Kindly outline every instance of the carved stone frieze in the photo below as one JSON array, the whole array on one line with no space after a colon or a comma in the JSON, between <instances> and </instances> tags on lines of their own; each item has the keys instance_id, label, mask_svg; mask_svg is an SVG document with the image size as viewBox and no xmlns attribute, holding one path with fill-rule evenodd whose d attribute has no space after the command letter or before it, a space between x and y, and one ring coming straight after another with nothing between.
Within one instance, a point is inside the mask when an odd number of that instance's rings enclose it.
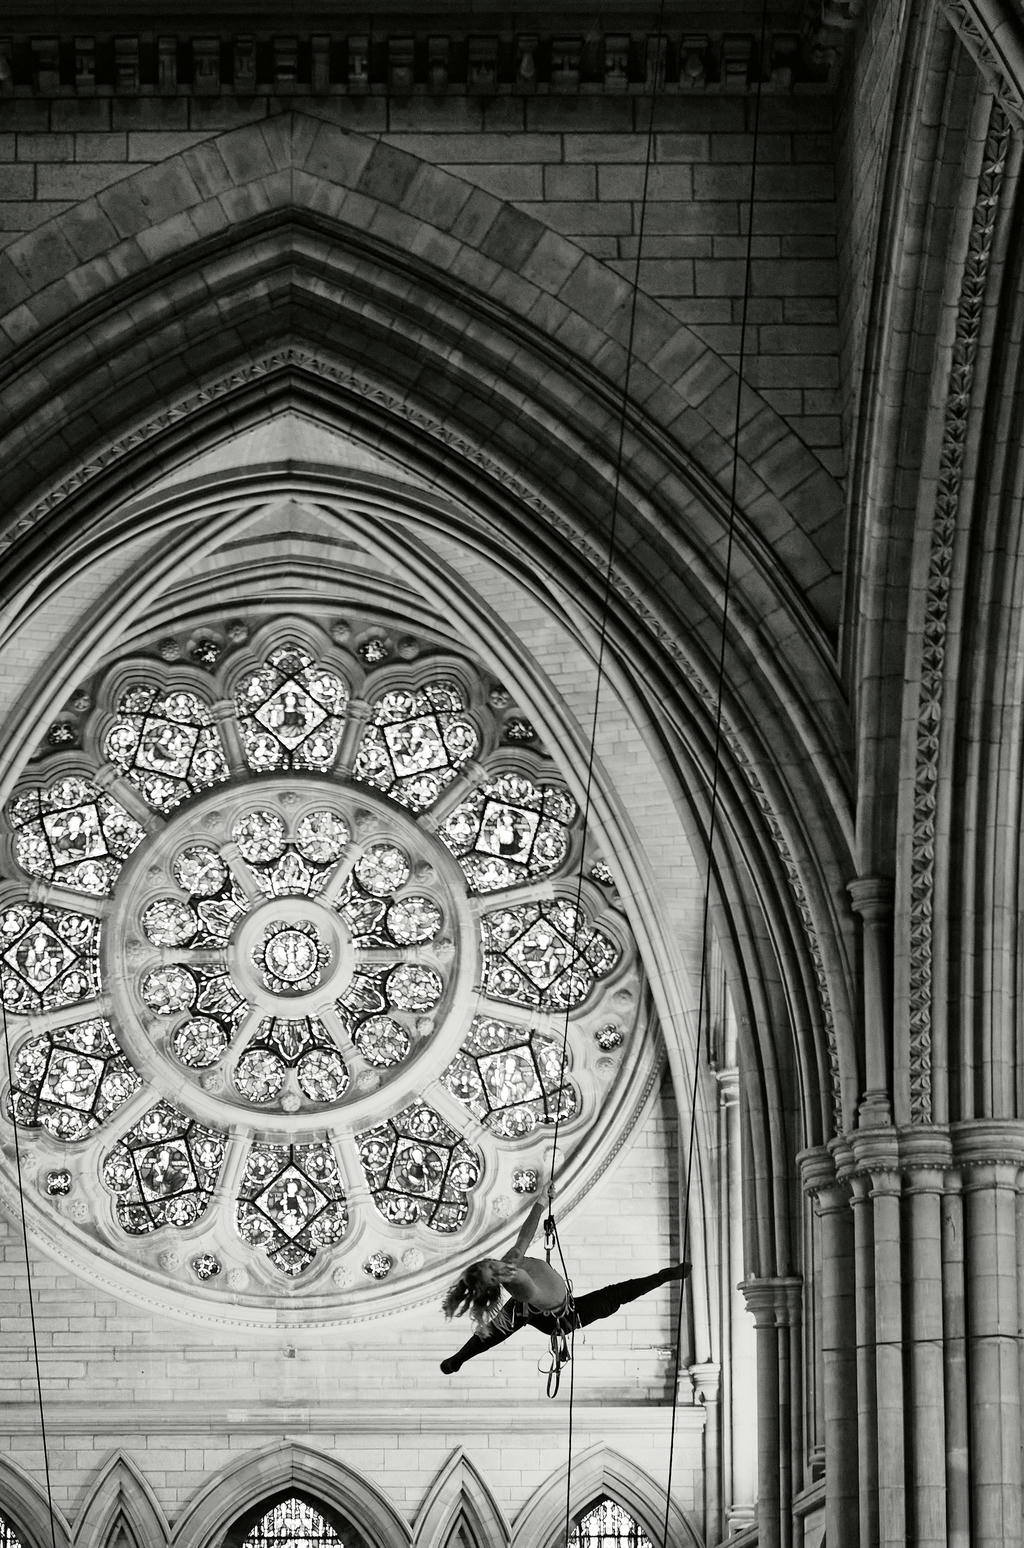
<instances>
[{"instance_id":1,"label":"carved stone frieze","mask_svg":"<svg viewBox=\"0 0 1024 1548\"><path fill-rule=\"evenodd\" d=\"M153 34L119 35L113 48L107 38L56 32L48 35L14 32L0 39L0 93L52 97L92 95L146 96L387 95L402 99L415 95L571 94L631 91L675 94L702 91L829 89L835 65L834 27L771 30L762 51L744 31L719 31L703 36L699 70L694 69L693 37L682 30L572 33L553 19L550 31L440 31L453 17L424 18L422 31L302 33L235 33L229 19L221 27L214 12L202 33Z\"/></svg>"},{"instance_id":2,"label":"carved stone frieze","mask_svg":"<svg viewBox=\"0 0 1024 1548\"><path fill-rule=\"evenodd\" d=\"M992 245L1012 127L998 101L992 107L961 281L946 399L927 581L917 719L911 846L910 931L910 1094L911 1122L931 1122L933 913L937 797L947 646L948 616L969 413Z\"/></svg>"}]
</instances>

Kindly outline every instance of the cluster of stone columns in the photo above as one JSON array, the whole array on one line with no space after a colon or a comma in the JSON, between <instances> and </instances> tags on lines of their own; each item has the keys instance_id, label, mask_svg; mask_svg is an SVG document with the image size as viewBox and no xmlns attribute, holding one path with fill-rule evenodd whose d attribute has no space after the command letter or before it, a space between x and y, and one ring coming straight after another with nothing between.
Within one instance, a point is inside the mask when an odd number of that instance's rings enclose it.
<instances>
[{"instance_id":1,"label":"cluster of stone columns","mask_svg":"<svg viewBox=\"0 0 1024 1548\"><path fill-rule=\"evenodd\" d=\"M828 1548L915 1544L920 1548L995 1548L1021 1539L1024 1486L1021 1449L1021 1270L1024 1253L1024 1123L982 1120L951 1125L864 1129L801 1156L803 1182L818 1211L819 1328L818 1337L826 1466Z\"/></svg>"}]
</instances>

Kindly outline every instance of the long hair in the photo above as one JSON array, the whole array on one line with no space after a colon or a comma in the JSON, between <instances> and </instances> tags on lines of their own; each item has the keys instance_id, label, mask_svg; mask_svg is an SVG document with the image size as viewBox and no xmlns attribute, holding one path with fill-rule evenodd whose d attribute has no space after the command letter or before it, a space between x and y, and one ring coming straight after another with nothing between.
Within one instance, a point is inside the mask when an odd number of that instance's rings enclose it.
<instances>
[{"instance_id":1,"label":"long hair","mask_svg":"<svg viewBox=\"0 0 1024 1548\"><path fill-rule=\"evenodd\" d=\"M461 1276L448 1290L442 1303L445 1316L449 1319L469 1313L474 1323L482 1327L488 1323L501 1304L502 1292L499 1286L487 1286L482 1279L480 1262L468 1266Z\"/></svg>"}]
</instances>

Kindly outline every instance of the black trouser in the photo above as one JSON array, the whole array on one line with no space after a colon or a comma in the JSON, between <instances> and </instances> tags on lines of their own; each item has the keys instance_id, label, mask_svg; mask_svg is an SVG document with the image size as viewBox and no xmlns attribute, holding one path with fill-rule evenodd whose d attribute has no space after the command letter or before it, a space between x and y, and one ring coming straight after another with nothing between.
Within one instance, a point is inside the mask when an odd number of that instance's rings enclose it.
<instances>
[{"instance_id":1,"label":"black trouser","mask_svg":"<svg viewBox=\"0 0 1024 1548\"><path fill-rule=\"evenodd\" d=\"M605 1286L575 1299L575 1317L571 1325L580 1329L611 1315L624 1305L633 1301L678 1275L678 1269L669 1267L650 1275ZM562 1327L555 1313L527 1311L522 1304L512 1302L506 1308L512 1324L506 1330L497 1329L487 1338L475 1333L444 1365L449 1372L456 1370L464 1363L477 1355L491 1350L527 1324L547 1335L568 1330L568 1318Z\"/></svg>"}]
</instances>

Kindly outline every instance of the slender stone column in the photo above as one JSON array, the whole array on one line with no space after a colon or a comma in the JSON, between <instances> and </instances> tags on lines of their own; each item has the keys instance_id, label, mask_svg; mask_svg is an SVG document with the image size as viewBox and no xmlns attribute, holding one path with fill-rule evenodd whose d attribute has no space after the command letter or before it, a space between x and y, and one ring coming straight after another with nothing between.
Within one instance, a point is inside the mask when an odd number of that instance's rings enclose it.
<instances>
[{"instance_id":1,"label":"slender stone column","mask_svg":"<svg viewBox=\"0 0 1024 1548\"><path fill-rule=\"evenodd\" d=\"M946 1437L947 1531L948 1548L971 1548L970 1499L970 1466L965 1298L964 1219L961 1178L957 1169L947 1173L942 1222L944 1361L944 1408Z\"/></svg>"},{"instance_id":2,"label":"slender stone column","mask_svg":"<svg viewBox=\"0 0 1024 1548\"><path fill-rule=\"evenodd\" d=\"M906 1427L910 1449L907 1507L908 1540L920 1548L947 1548L947 1452L946 1448L943 1211L946 1176L953 1152L947 1133L924 1126L903 1135L904 1191L906 1213L904 1255L909 1376L906 1395L911 1421Z\"/></svg>"},{"instance_id":3,"label":"slender stone column","mask_svg":"<svg viewBox=\"0 0 1024 1548\"><path fill-rule=\"evenodd\" d=\"M1020 1126L989 1121L954 1125L954 1148L962 1168L964 1204L971 1481L971 1548L996 1548L1020 1540L1024 1494L1021 1459L1021 1384L1019 1342L1020 1272L1017 1253L1017 1210L1024 1151L1024 1131Z\"/></svg>"},{"instance_id":4,"label":"slender stone column","mask_svg":"<svg viewBox=\"0 0 1024 1548\"><path fill-rule=\"evenodd\" d=\"M865 1060L865 1088L858 1111L858 1124L861 1129L891 1125L892 1117L889 1093L892 1088L891 1060L892 978L893 943L892 924L894 884L889 877L862 877L847 884L852 906L862 920L863 1004Z\"/></svg>"},{"instance_id":5,"label":"slender stone column","mask_svg":"<svg viewBox=\"0 0 1024 1548\"><path fill-rule=\"evenodd\" d=\"M873 1253L869 1279L857 1288L873 1289L874 1305L873 1334L865 1327L863 1337L870 1337L874 1347L874 1389L876 1416L877 1544L901 1548L907 1542L904 1362L903 1346L901 1181L898 1137L894 1130L870 1129L852 1136L851 1144L856 1172L869 1180L868 1193ZM861 1542L866 1545L870 1540L861 1524Z\"/></svg>"},{"instance_id":6,"label":"slender stone column","mask_svg":"<svg viewBox=\"0 0 1024 1548\"><path fill-rule=\"evenodd\" d=\"M855 1289L853 1222L848 1190L839 1180L832 1155L824 1148L803 1152L799 1158L804 1189L814 1199L820 1222L820 1261L813 1266L821 1281L821 1317L822 1401L825 1445L825 1469L828 1482L826 1513L826 1538L830 1548L860 1548L858 1482L859 1448L857 1408Z\"/></svg>"},{"instance_id":7,"label":"slender stone column","mask_svg":"<svg viewBox=\"0 0 1024 1548\"><path fill-rule=\"evenodd\" d=\"M794 1377L799 1378L791 1363L791 1334L794 1323L799 1322L802 1282L793 1278L764 1278L743 1281L741 1288L746 1304L754 1319L757 1353L758 1429L758 1548L781 1548L790 1541L792 1526Z\"/></svg>"},{"instance_id":8,"label":"slender stone column","mask_svg":"<svg viewBox=\"0 0 1024 1548\"><path fill-rule=\"evenodd\" d=\"M866 1546L878 1541L877 1407L875 1357L874 1235L870 1173L863 1172L854 1176L850 1182L854 1225L856 1352L858 1449L860 1461L858 1472L858 1488L860 1511L860 1541Z\"/></svg>"}]
</instances>

